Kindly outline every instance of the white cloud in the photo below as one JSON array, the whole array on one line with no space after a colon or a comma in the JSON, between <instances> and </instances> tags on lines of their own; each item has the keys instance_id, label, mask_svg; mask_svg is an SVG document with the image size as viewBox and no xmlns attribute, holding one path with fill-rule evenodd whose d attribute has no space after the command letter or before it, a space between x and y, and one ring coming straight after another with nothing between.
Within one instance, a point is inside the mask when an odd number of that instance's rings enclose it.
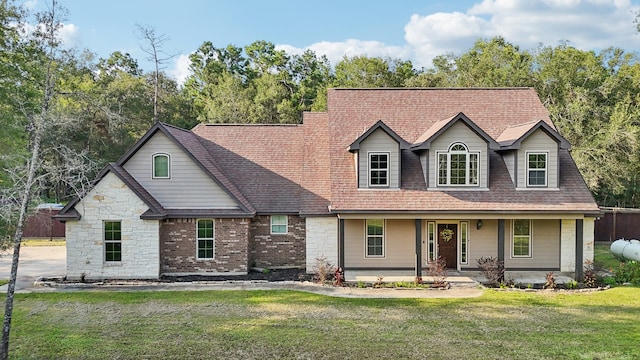
<instances>
[{"instance_id":1,"label":"white cloud","mask_svg":"<svg viewBox=\"0 0 640 360\"><path fill-rule=\"evenodd\" d=\"M69 24L63 24L59 32L58 37L63 47L69 47L80 46L80 34L79 27L71 23Z\"/></svg>"},{"instance_id":2,"label":"white cloud","mask_svg":"<svg viewBox=\"0 0 640 360\"><path fill-rule=\"evenodd\" d=\"M35 9L37 5L38 1L36 0L27 0L22 3L22 7L30 11Z\"/></svg>"},{"instance_id":3,"label":"white cloud","mask_svg":"<svg viewBox=\"0 0 640 360\"><path fill-rule=\"evenodd\" d=\"M186 80L186 78L192 73L189 69L191 62L189 59L189 55L181 54L175 60L172 68L167 73L175 79L179 86L182 86Z\"/></svg>"},{"instance_id":4,"label":"white cloud","mask_svg":"<svg viewBox=\"0 0 640 360\"><path fill-rule=\"evenodd\" d=\"M612 46L630 50L640 49L640 37L634 24L635 16L640 10L640 6L635 5L629 0L482 0L463 12L436 13L427 15L413 14L405 27L405 46L392 46L376 41L366 41L351 39L340 42L323 42L315 43L303 49L284 44L277 46L291 54L298 54L308 48L320 55L326 55L333 66L345 56L365 55L407 59L411 60L416 68L432 66L432 61L435 56L449 53L460 54L466 52L476 40L500 36L524 50L535 49L539 44L555 46L564 41L568 41L571 45L584 50L600 50Z\"/></svg>"},{"instance_id":5,"label":"white cloud","mask_svg":"<svg viewBox=\"0 0 640 360\"><path fill-rule=\"evenodd\" d=\"M385 57L407 59L411 58L411 49L407 47L390 46L378 41L365 41L354 39L348 39L341 42L329 42L325 41L316 43L304 48L299 48L284 44L275 46L278 50L284 50L289 54L302 54L305 50L309 49L315 52L319 56L325 55L333 67L342 60L344 56L351 57L365 55L372 57Z\"/></svg>"}]
</instances>

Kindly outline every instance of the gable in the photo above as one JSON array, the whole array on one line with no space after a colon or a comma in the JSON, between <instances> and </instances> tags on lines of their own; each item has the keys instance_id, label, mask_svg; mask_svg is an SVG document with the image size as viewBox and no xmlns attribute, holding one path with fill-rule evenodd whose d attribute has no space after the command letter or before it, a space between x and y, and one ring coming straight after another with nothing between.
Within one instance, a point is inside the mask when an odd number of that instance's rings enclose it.
<instances>
[{"instance_id":1,"label":"gable","mask_svg":"<svg viewBox=\"0 0 640 360\"><path fill-rule=\"evenodd\" d=\"M88 219L87 226L92 227L94 226L93 220L120 220L125 217L134 219L138 219L141 215L150 210L149 206L124 182L113 172L109 171L102 177L88 193L73 206L78 215L77 220Z\"/></svg>"},{"instance_id":2,"label":"gable","mask_svg":"<svg viewBox=\"0 0 640 360\"><path fill-rule=\"evenodd\" d=\"M373 132L365 139L360 142L357 156L358 158L358 184L359 188L370 188L369 170L369 161L371 155L378 154L388 155L389 183L387 188L398 188L400 183L400 144L384 130L379 128Z\"/></svg>"},{"instance_id":3,"label":"gable","mask_svg":"<svg viewBox=\"0 0 640 360\"><path fill-rule=\"evenodd\" d=\"M168 209L178 209L182 208L197 209L234 209L239 208L238 203L218 184L177 144L161 131L157 131L139 148L131 155L126 160L122 166L164 207ZM170 177L165 179L153 179L152 168L153 156L160 153L169 155L170 163Z\"/></svg>"}]
</instances>

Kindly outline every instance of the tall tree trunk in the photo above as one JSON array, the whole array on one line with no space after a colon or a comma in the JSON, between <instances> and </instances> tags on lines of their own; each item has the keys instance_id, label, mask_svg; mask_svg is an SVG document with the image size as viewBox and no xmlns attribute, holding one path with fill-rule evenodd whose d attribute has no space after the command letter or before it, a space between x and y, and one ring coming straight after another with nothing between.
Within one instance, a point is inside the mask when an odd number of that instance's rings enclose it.
<instances>
[{"instance_id":1,"label":"tall tree trunk","mask_svg":"<svg viewBox=\"0 0 640 360\"><path fill-rule=\"evenodd\" d=\"M0 359L4 360L8 359L9 351L9 341L12 317L14 296L17 277L20 250L24 224L26 217L37 170L38 166L41 138L41 133L39 127L40 124L35 123L36 128L34 132L31 157L28 167L28 173L20 208L20 212L14 238L14 246L10 276L6 294L4 318L2 332L2 340L0 348Z\"/></svg>"}]
</instances>

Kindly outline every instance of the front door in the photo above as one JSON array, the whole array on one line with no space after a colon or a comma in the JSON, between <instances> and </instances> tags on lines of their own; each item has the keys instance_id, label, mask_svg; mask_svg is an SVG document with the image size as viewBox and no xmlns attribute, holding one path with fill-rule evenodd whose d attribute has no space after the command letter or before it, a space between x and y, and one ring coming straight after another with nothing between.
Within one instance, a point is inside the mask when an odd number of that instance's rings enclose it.
<instances>
[{"instance_id":1,"label":"front door","mask_svg":"<svg viewBox=\"0 0 640 360\"><path fill-rule=\"evenodd\" d=\"M446 267L456 269L457 267L457 224L438 224L438 253L441 258L446 262Z\"/></svg>"}]
</instances>

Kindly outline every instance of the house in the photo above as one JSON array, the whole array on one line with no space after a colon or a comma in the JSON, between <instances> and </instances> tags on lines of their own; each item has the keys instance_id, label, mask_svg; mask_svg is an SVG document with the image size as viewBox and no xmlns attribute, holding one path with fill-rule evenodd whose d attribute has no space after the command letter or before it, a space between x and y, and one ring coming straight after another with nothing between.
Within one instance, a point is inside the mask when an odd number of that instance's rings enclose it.
<instances>
[{"instance_id":1,"label":"house","mask_svg":"<svg viewBox=\"0 0 640 360\"><path fill-rule=\"evenodd\" d=\"M477 269L476 259L491 256L503 260L507 270L573 272L579 278L585 262L593 259L594 219L601 213L570 155L570 145L557 131L533 88L413 89L328 89L328 111L306 114L300 125L246 125L202 124L189 131L158 122L125 154L100 172L92 189L83 197L70 202L57 217L66 221L68 279L145 278L192 274L245 274L253 267L271 268L298 267L310 271L320 256L349 271L411 270L418 277L438 256L445 260L448 267L462 271Z\"/></svg>"}]
</instances>

